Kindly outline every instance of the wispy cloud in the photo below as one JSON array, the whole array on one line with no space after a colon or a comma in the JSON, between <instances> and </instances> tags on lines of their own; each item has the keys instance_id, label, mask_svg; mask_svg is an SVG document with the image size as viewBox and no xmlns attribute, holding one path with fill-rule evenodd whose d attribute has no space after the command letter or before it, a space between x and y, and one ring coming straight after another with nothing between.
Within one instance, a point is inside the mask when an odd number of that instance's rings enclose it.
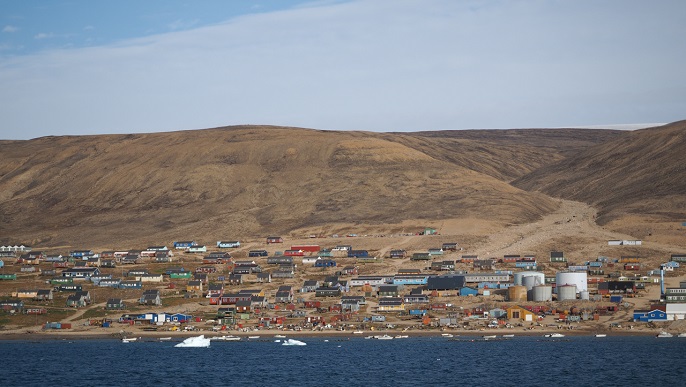
<instances>
[{"instance_id":1,"label":"wispy cloud","mask_svg":"<svg viewBox=\"0 0 686 387\"><path fill-rule=\"evenodd\" d=\"M19 31L19 28L15 26L10 25L6 25L2 30L2 32L7 33L13 33Z\"/></svg>"},{"instance_id":2,"label":"wispy cloud","mask_svg":"<svg viewBox=\"0 0 686 387\"><path fill-rule=\"evenodd\" d=\"M168 28L173 31L190 29L191 28L195 26L199 23L199 19L188 20L178 19L173 22L168 24Z\"/></svg>"},{"instance_id":3,"label":"wispy cloud","mask_svg":"<svg viewBox=\"0 0 686 387\"><path fill-rule=\"evenodd\" d=\"M54 33L39 33L35 35L34 34L34 39L40 40L43 39L53 38L55 36Z\"/></svg>"},{"instance_id":4,"label":"wispy cloud","mask_svg":"<svg viewBox=\"0 0 686 387\"><path fill-rule=\"evenodd\" d=\"M90 31L95 30L95 27L91 25L86 25L88 26L84 26L83 29L85 31Z\"/></svg>"},{"instance_id":5,"label":"wispy cloud","mask_svg":"<svg viewBox=\"0 0 686 387\"><path fill-rule=\"evenodd\" d=\"M686 36L686 25L680 17L686 9L686 2L676 0L660 7L639 1L609 0L596 7L584 2L495 2L475 10L470 1L434 0L417 1L340 2L240 17L218 25L130 40L107 46L47 51L22 57L0 58L0 117L4 117L2 137L23 138L49 134L159 131L241 124L274 124L337 130L345 129L395 131L434 129L494 128L588 125L623 122L664 122L682 119L686 108L686 47L674 36Z\"/></svg>"}]
</instances>

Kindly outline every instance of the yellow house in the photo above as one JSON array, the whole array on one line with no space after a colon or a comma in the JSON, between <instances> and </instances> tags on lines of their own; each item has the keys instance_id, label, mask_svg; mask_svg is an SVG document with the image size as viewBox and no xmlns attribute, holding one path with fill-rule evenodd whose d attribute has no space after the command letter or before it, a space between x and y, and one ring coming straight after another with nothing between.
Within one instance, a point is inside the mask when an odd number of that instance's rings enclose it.
<instances>
[{"instance_id":1,"label":"yellow house","mask_svg":"<svg viewBox=\"0 0 686 387\"><path fill-rule=\"evenodd\" d=\"M537 316L532 312L520 306L513 306L507 309L507 313L508 319L517 319L532 322L536 320Z\"/></svg>"},{"instance_id":2,"label":"yellow house","mask_svg":"<svg viewBox=\"0 0 686 387\"><path fill-rule=\"evenodd\" d=\"M403 298L399 297L386 297L384 298L380 298L378 304L378 311L383 312L404 311L405 307Z\"/></svg>"}]
</instances>

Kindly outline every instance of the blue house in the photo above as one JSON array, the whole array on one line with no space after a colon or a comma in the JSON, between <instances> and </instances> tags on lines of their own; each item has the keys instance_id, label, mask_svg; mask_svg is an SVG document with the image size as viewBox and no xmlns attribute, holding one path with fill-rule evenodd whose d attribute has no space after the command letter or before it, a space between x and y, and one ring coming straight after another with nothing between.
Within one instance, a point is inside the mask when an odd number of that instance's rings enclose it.
<instances>
[{"instance_id":1,"label":"blue house","mask_svg":"<svg viewBox=\"0 0 686 387\"><path fill-rule=\"evenodd\" d=\"M351 258L365 258L369 257L369 254L367 250L348 250L348 257Z\"/></svg>"},{"instance_id":2,"label":"blue house","mask_svg":"<svg viewBox=\"0 0 686 387\"><path fill-rule=\"evenodd\" d=\"M315 262L314 267L333 267L337 266L336 261L328 259L320 259Z\"/></svg>"},{"instance_id":3,"label":"blue house","mask_svg":"<svg viewBox=\"0 0 686 387\"><path fill-rule=\"evenodd\" d=\"M193 246L197 245L197 243L193 241L179 241L177 242L173 242L173 247L176 249L187 249Z\"/></svg>"},{"instance_id":4,"label":"blue house","mask_svg":"<svg viewBox=\"0 0 686 387\"><path fill-rule=\"evenodd\" d=\"M121 281L119 285L120 290L121 289L141 289L142 287L142 282L140 281L132 281L126 280L128 281Z\"/></svg>"},{"instance_id":5,"label":"blue house","mask_svg":"<svg viewBox=\"0 0 686 387\"><path fill-rule=\"evenodd\" d=\"M655 309L650 311L634 311L633 318L635 322L654 322L667 321L667 313L659 309Z\"/></svg>"},{"instance_id":6,"label":"blue house","mask_svg":"<svg viewBox=\"0 0 686 387\"><path fill-rule=\"evenodd\" d=\"M460 294L460 296L474 296L478 295L478 289L476 289L469 287L462 287L459 292Z\"/></svg>"},{"instance_id":7,"label":"blue house","mask_svg":"<svg viewBox=\"0 0 686 387\"><path fill-rule=\"evenodd\" d=\"M240 242L238 241L218 241L217 243L217 247L220 248L239 248L240 246Z\"/></svg>"},{"instance_id":8,"label":"blue house","mask_svg":"<svg viewBox=\"0 0 686 387\"><path fill-rule=\"evenodd\" d=\"M74 258L77 258L90 257L94 255L94 252L91 250L75 250L70 252L70 256Z\"/></svg>"},{"instance_id":9,"label":"blue house","mask_svg":"<svg viewBox=\"0 0 686 387\"><path fill-rule=\"evenodd\" d=\"M178 322L182 323L187 322L192 320L193 316L191 315L180 313L176 313L169 316L167 321L174 322Z\"/></svg>"}]
</instances>

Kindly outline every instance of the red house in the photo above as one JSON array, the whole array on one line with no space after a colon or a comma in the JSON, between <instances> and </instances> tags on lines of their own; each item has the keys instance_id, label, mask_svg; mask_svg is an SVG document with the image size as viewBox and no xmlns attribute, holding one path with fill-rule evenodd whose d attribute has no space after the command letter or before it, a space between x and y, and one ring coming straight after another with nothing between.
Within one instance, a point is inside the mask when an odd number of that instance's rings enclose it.
<instances>
[{"instance_id":1,"label":"red house","mask_svg":"<svg viewBox=\"0 0 686 387\"><path fill-rule=\"evenodd\" d=\"M266 244L278 243L282 243L284 242L282 237L278 236L268 236L266 242L268 243Z\"/></svg>"},{"instance_id":2,"label":"red house","mask_svg":"<svg viewBox=\"0 0 686 387\"><path fill-rule=\"evenodd\" d=\"M304 256L305 254L305 252L301 250L285 250L284 253L285 256Z\"/></svg>"},{"instance_id":3,"label":"red house","mask_svg":"<svg viewBox=\"0 0 686 387\"><path fill-rule=\"evenodd\" d=\"M321 250L319 245L293 245L292 247L291 245L291 250L302 250L300 251L315 253L320 251Z\"/></svg>"}]
</instances>

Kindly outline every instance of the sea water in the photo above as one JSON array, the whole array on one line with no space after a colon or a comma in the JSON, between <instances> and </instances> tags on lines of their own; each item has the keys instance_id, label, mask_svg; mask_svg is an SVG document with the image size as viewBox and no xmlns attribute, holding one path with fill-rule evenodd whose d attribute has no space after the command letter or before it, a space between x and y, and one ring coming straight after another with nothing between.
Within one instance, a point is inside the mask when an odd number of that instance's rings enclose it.
<instances>
[{"instance_id":1,"label":"sea water","mask_svg":"<svg viewBox=\"0 0 686 387\"><path fill-rule=\"evenodd\" d=\"M209 348L174 348L179 341L158 342L151 339L128 343L117 340L88 340L0 341L0 386L215 386L238 385L261 386L608 386L636 386L643 385L686 386L686 338L670 338L609 336L605 338L583 337L568 337L561 339L537 337L516 337L506 340L486 341L468 338L421 337L389 340L367 340L363 338L299 338L307 346L284 346L271 340L213 341Z\"/></svg>"}]
</instances>

